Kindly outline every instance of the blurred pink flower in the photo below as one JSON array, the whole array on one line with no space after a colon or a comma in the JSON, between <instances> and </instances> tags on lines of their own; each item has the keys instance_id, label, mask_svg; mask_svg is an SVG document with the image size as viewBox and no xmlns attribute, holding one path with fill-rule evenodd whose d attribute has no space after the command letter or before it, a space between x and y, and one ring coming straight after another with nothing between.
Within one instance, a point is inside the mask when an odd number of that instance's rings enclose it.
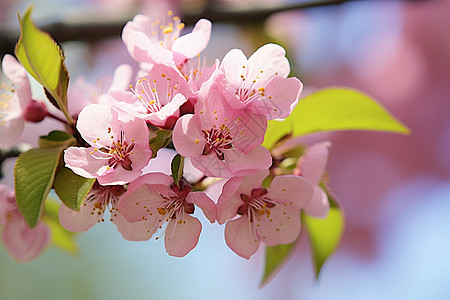
<instances>
[{"instance_id":1,"label":"blurred pink flower","mask_svg":"<svg viewBox=\"0 0 450 300\"><path fill-rule=\"evenodd\" d=\"M77 123L77 128L83 138L91 147L87 148L81 147L71 147L65 150L64 158L66 166L79 175L88 178L96 178L101 185L113 185L129 183L138 177L142 174L142 169L146 166L152 155L148 142L148 129L144 120L133 117L123 112L120 113L112 107L98 104L91 104L80 112Z\"/></svg>"},{"instance_id":2,"label":"blurred pink flower","mask_svg":"<svg viewBox=\"0 0 450 300\"><path fill-rule=\"evenodd\" d=\"M303 85L297 78L285 78L289 75L290 69L289 63L285 55L285 51L281 46L274 44L266 44L257 50L248 60L242 51L238 49L233 49L226 54L221 64L218 77L218 81L223 87L223 93L230 106L235 109L241 109L245 108L249 109L252 113L266 116L267 120L284 118L289 115L298 102Z\"/></svg>"},{"instance_id":3,"label":"blurred pink flower","mask_svg":"<svg viewBox=\"0 0 450 300\"><path fill-rule=\"evenodd\" d=\"M113 78L106 76L95 82L96 84L87 83L84 77L79 77L75 80L74 84L70 84L68 90L68 105L69 113L72 115L78 114L82 109L90 104L109 104L109 100L106 93L110 90L127 90L132 78L132 69L130 65L122 64L116 68Z\"/></svg>"},{"instance_id":4,"label":"blurred pink flower","mask_svg":"<svg viewBox=\"0 0 450 300\"><path fill-rule=\"evenodd\" d=\"M2 64L2 69L5 74L12 83L12 87L3 82L1 86L0 103L0 134L1 138L0 143L0 147L9 147L21 136L24 129L25 119L25 113L28 106L32 100L31 97L31 89L26 70L23 67L12 55L7 54L3 57Z\"/></svg>"},{"instance_id":5,"label":"blurred pink flower","mask_svg":"<svg viewBox=\"0 0 450 300\"><path fill-rule=\"evenodd\" d=\"M328 158L329 148L332 144L329 142L322 142L313 145L307 149L305 153L298 159L296 174L302 176L310 182L314 188L314 194L310 201L303 207L303 211L312 216L322 218L326 217L330 208L330 204L326 193L319 185L323 175Z\"/></svg>"},{"instance_id":6,"label":"blurred pink flower","mask_svg":"<svg viewBox=\"0 0 450 300\"><path fill-rule=\"evenodd\" d=\"M149 17L144 15L136 15L133 20L128 22L125 26L122 33L122 38L129 52L136 61L152 64L157 63L167 63L173 60L177 66L181 66L186 60L195 56L205 49L210 39L211 27L211 22L205 19L200 19L195 25L192 32L180 37L180 32L184 27L184 23L181 23L180 18L176 16L172 17L172 13L170 10L167 14L169 20L161 22L158 20L153 20Z\"/></svg>"},{"instance_id":7,"label":"blurred pink flower","mask_svg":"<svg viewBox=\"0 0 450 300\"><path fill-rule=\"evenodd\" d=\"M198 219L189 215L194 213L195 208L194 204L201 208L208 219L211 223L215 222L216 216L216 209L215 205L209 197L203 192L192 192L191 186L185 181L181 179L178 187L173 181L171 177L162 173L152 173L142 176L130 184L127 191L122 198L119 204L119 209L121 213L128 221L147 224L145 231L152 235L167 222L167 227L164 228L166 250L169 255L180 257L185 256L197 245L202 226Z\"/></svg>"},{"instance_id":8,"label":"blurred pink flower","mask_svg":"<svg viewBox=\"0 0 450 300\"><path fill-rule=\"evenodd\" d=\"M0 185L0 225L3 226L2 237L5 247L10 255L19 261L28 261L33 259L40 255L44 249L50 242L50 230L46 225L41 222L39 222L35 228L31 229L25 221L19 211L16 204L14 190L5 185Z\"/></svg>"},{"instance_id":9,"label":"blurred pink flower","mask_svg":"<svg viewBox=\"0 0 450 300\"><path fill-rule=\"evenodd\" d=\"M268 175L270 171L266 170L246 177L235 177L228 180L224 185L217 204L218 224L227 223L225 229L225 239L228 246L241 257L248 259L256 252L261 241L270 246L290 243L296 240L300 232L301 225L300 216L300 211L310 200L313 194L313 188L307 180L295 175L284 175L275 177L272 182L271 187L267 189L261 186L263 181ZM233 219L237 215L241 216Z\"/></svg>"}]
</instances>

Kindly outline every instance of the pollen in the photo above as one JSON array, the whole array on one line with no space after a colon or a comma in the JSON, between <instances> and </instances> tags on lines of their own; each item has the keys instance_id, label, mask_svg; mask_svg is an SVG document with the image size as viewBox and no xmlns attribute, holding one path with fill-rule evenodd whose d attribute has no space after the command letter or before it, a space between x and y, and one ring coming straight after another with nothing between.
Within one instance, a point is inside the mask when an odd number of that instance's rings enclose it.
<instances>
[{"instance_id":1,"label":"pollen","mask_svg":"<svg viewBox=\"0 0 450 300\"><path fill-rule=\"evenodd\" d=\"M162 32L165 34L167 34L173 32L173 27L165 27Z\"/></svg>"},{"instance_id":2,"label":"pollen","mask_svg":"<svg viewBox=\"0 0 450 300\"><path fill-rule=\"evenodd\" d=\"M196 145L197 144L199 143L199 139L195 139L194 141Z\"/></svg>"}]
</instances>

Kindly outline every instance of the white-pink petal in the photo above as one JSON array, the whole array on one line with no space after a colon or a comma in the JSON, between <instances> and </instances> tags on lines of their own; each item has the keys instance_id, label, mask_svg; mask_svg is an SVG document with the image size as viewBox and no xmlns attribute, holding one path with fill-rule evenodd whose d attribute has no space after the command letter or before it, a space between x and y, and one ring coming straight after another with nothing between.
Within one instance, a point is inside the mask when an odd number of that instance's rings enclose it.
<instances>
[{"instance_id":1,"label":"white-pink petal","mask_svg":"<svg viewBox=\"0 0 450 300\"><path fill-rule=\"evenodd\" d=\"M234 220L228 221L225 227L225 236L226 244L237 254L245 259L249 259L258 249L260 243L259 236L255 232L253 225L254 224L250 224L246 216L244 216Z\"/></svg>"},{"instance_id":2,"label":"white-pink petal","mask_svg":"<svg viewBox=\"0 0 450 300\"><path fill-rule=\"evenodd\" d=\"M172 256L178 257L182 257L189 253L197 244L198 242L202 226L199 220L186 214L183 214L179 221L172 219L169 222L166 228L165 235L165 247L168 254Z\"/></svg>"}]
</instances>

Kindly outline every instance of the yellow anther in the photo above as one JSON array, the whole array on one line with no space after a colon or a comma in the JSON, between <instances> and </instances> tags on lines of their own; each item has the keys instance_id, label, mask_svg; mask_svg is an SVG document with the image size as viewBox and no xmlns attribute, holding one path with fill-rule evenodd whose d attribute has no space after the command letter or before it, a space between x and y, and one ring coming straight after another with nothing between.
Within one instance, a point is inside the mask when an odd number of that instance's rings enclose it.
<instances>
[{"instance_id":1,"label":"yellow anther","mask_svg":"<svg viewBox=\"0 0 450 300\"><path fill-rule=\"evenodd\" d=\"M161 215L165 215L166 213L166 209L161 207L160 207L157 209L159 214Z\"/></svg>"},{"instance_id":2,"label":"yellow anther","mask_svg":"<svg viewBox=\"0 0 450 300\"><path fill-rule=\"evenodd\" d=\"M194 141L196 145L197 144L199 143L199 139L195 139Z\"/></svg>"},{"instance_id":3,"label":"yellow anther","mask_svg":"<svg viewBox=\"0 0 450 300\"><path fill-rule=\"evenodd\" d=\"M153 100L149 102L149 105L153 105L155 102L155 100Z\"/></svg>"},{"instance_id":4,"label":"yellow anther","mask_svg":"<svg viewBox=\"0 0 450 300\"><path fill-rule=\"evenodd\" d=\"M167 77L167 75L162 73L161 75L163 78Z\"/></svg>"},{"instance_id":5,"label":"yellow anther","mask_svg":"<svg viewBox=\"0 0 450 300\"><path fill-rule=\"evenodd\" d=\"M168 16L172 16L173 14L174 13L170 10L168 10L167 13Z\"/></svg>"},{"instance_id":6,"label":"yellow anther","mask_svg":"<svg viewBox=\"0 0 450 300\"><path fill-rule=\"evenodd\" d=\"M163 29L163 33L166 34L173 32L173 27L168 27L170 26L166 27Z\"/></svg>"},{"instance_id":7,"label":"yellow anther","mask_svg":"<svg viewBox=\"0 0 450 300\"><path fill-rule=\"evenodd\" d=\"M181 23L177 25L177 29L181 30L184 29L185 25L184 23Z\"/></svg>"}]
</instances>

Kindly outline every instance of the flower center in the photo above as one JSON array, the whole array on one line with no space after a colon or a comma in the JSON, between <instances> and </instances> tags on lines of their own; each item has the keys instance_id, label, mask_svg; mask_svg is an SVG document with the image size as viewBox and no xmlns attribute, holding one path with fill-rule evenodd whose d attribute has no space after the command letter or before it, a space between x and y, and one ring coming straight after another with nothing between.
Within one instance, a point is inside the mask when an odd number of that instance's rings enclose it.
<instances>
[{"instance_id":1,"label":"flower center","mask_svg":"<svg viewBox=\"0 0 450 300\"><path fill-rule=\"evenodd\" d=\"M262 187L261 188L253 189L250 195L241 194L240 197L245 203L239 207L237 211L238 215L248 215L249 221L252 222L257 218L259 221L260 216L266 215L269 218L271 211L269 210L277 204L265 196L268 190Z\"/></svg>"},{"instance_id":2,"label":"flower center","mask_svg":"<svg viewBox=\"0 0 450 300\"><path fill-rule=\"evenodd\" d=\"M148 114L157 112L161 110L161 108L171 101L178 92L178 82L172 83L170 78L166 74L160 73L162 81L158 81L155 79L151 82L145 78L138 80L134 89L132 85L129 86L132 91L139 99L141 103L146 110Z\"/></svg>"},{"instance_id":3,"label":"flower center","mask_svg":"<svg viewBox=\"0 0 450 300\"><path fill-rule=\"evenodd\" d=\"M95 148L91 153L92 156L99 159L108 159L108 168L112 168L116 169L118 165L121 165L125 170L130 171L132 170L132 163L129 157L130 154L133 154L134 145L134 139L132 139L130 145L125 139L125 135L122 130L120 133L120 139L114 140L114 136L111 136L111 146L106 146L99 148ZM108 127L108 132L110 132L112 128ZM100 156L95 156L94 153L102 155ZM98 141L92 141L95 143Z\"/></svg>"},{"instance_id":4,"label":"flower center","mask_svg":"<svg viewBox=\"0 0 450 300\"><path fill-rule=\"evenodd\" d=\"M165 200L162 206L157 208L158 213L162 216L166 216L166 222L170 219L176 219L184 213L190 214L194 213L194 204L186 201L186 196L190 193L192 189L189 183L188 183L183 179L181 179L178 186L174 183L170 186L171 190L177 195L169 197L162 195L160 196ZM180 219L181 223L183 221Z\"/></svg>"},{"instance_id":5,"label":"flower center","mask_svg":"<svg viewBox=\"0 0 450 300\"><path fill-rule=\"evenodd\" d=\"M221 161L225 159L223 152L223 150L232 148L232 141L233 139L230 134L230 129L227 125L223 124L218 128L214 127L208 130L202 130L206 143L203 151L203 155L208 155L214 152Z\"/></svg>"},{"instance_id":6,"label":"flower center","mask_svg":"<svg viewBox=\"0 0 450 300\"><path fill-rule=\"evenodd\" d=\"M125 192L125 188L122 186L102 186L96 181L88 194L85 199L83 205L85 206L91 202L95 202L90 215L103 215L107 208L109 209L111 216L109 221L113 221L114 217L117 217L119 197ZM98 220L99 223L104 221L103 217L101 220Z\"/></svg>"},{"instance_id":7,"label":"flower center","mask_svg":"<svg viewBox=\"0 0 450 300\"><path fill-rule=\"evenodd\" d=\"M3 81L0 85L0 126L3 127L13 111L17 109L19 104L12 101L10 101L14 98L15 89L7 83Z\"/></svg>"},{"instance_id":8,"label":"flower center","mask_svg":"<svg viewBox=\"0 0 450 300\"><path fill-rule=\"evenodd\" d=\"M185 24L181 22L180 18L177 16L173 16L173 12L169 10L167 13L167 15L170 21L166 23L166 22L161 23L159 20L157 20L151 23L151 27L150 29L151 33L150 38L153 42L159 44L160 46L170 50L175 40L180 36L180 31L185 28Z\"/></svg>"}]
</instances>

